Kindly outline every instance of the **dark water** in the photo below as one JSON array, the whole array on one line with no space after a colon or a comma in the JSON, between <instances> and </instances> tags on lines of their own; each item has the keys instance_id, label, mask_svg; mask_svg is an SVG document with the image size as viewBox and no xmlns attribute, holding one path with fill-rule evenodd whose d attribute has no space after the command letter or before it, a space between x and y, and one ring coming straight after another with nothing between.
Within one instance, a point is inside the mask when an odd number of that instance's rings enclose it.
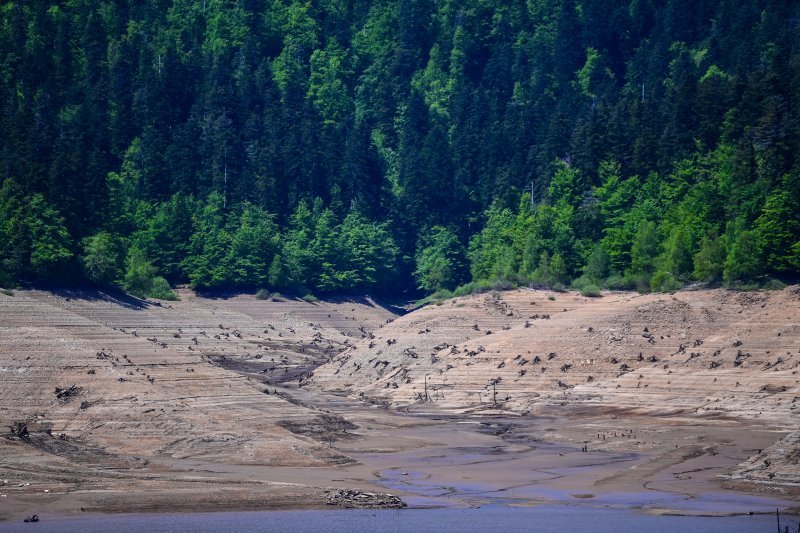
<instances>
[{"instance_id":1,"label":"dark water","mask_svg":"<svg viewBox=\"0 0 800 533\"><path fill-rule=\"evenodd\" d=\"M564 506L515 507L489 506L476 509L442 509L387 511L352 510L241 512L158 515L108 515L89 517L50 519L45 516L36 524L0 522L0 530L31 532L100 532L120 533L145 531L151 533L249 531L272 532L298 532L302 531L355 533L362 532L530 532L573 532L590 533L603 532L694 533L775 532L777 528L775 516L761 515L714 518L677 516L651 516L627 509L604 509ZM796 531L800 517L791 517L788 523L791 531Z\"/></svg>"}]
</instances>

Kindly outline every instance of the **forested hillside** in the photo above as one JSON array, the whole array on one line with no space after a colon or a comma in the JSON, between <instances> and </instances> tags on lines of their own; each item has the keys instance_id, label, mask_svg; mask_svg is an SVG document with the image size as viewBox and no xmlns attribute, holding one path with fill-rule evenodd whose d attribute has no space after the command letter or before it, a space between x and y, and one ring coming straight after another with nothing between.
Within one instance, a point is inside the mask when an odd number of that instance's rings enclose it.
<instances>
[{"instance_id":1,"label":"forested hillside","mask_svg":"<svg viewBox=\"0 0 800 533\"><path fill-rule=\"evenodd\" d=\"M800 260L800 4L792 0L200 0L68 1L0 2L0 286L26 281L119 283L135 294L167 294L169 283L295 291L446 289L471 281L537 282L668 290L693 280L738 284L797 278Z\"/></svg>"}]
</instances>

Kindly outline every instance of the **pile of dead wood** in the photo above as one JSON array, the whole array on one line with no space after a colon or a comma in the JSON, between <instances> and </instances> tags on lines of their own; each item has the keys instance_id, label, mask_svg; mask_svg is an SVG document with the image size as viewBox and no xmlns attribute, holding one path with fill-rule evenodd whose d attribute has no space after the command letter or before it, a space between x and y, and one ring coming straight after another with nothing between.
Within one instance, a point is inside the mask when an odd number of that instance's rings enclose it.
<instances>
[{"instance_id":1,"label":"pile of dead wood","mask_svg":"<svg viewBox=\"0 0 800 533\"><path fill-rule=\"evenodd\" d=\"M329 491L326 494L328 505L335 505L346 508L386 509L384 508L399 509L404 508L408 505L398 497L389 494L365 492L353 490L342 489Z\"/></svg>"},{"instance_id":2,"label":"pile of dead wood","mask_svg":"<svg viewBox=\"0 0 800 533\"><path fill-rule=\"evenodd\" d=\"M57 399L64 401L67 401L81 392L81 388L74 384L66 388L56 387L54 393Z\"/></svg>"}]
</instances>

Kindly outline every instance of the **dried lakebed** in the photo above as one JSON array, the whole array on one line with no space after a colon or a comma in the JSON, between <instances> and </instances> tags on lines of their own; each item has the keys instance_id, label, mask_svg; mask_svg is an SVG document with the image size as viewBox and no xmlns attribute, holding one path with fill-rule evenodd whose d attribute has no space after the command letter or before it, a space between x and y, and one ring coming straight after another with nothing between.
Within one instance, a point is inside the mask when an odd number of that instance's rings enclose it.
<instances>
[{"instance_id":1,"label":"dried lakebed","mask_svg":"<svg viewBox=\"0 0 800 533\"><path fill-rule=\"evenodd\" d=\"M704 394L688 379L670 398L667 384L646 360L635 369L660 408L647 410L630 406L637 382L597 365L591 370L600 402L582 399L587 393L576 386L565 394L557 384L516 385L511 399L487 404L488 390L475 386L515 363L519 346L503 345L502 334L526 335L530 346L546 341L564 366L585 364L568 352L589 315L597 332L605 322L626 324L625 310L662 304L652 297L610 296L594 315L578 297L560 294L556 305L541 293L508 293L505 307L482 296L464 300L457 312L448 305L399 318L392 308L367 299L324 302L267 302L243 295L208 299L183 290L181 302L156 304L96 293L53 293L21 291L0 301L0 423L12 429L0 446L0 514L5 528L36 512L44 524L58 517L87 517L86 513L207 511L349 507L359 493L392 493L415 509L430 507L431 518L480 507L481 516L527 506L595 512L622 508L620 517L666 514L715 515L771 512L796 507L797 497L789 488L793 466L780 463L787 454L775 442L791 443L796 422L791 399L796 390L793 368L799 330L791 327L797 310L782 304L768 332L762 322L746 322L750 308L771 309L769 298L742 303L723 292L701 294L699 301L720 307L718 341L706 333L704 347L728 344L724 314L730 305L752 359L784 355L767 372L748 363L715 370L705 387L725 386L737 398L736 409L759 409L751 416L718 407L734 401L712 402L713 411L691 409L692 398ZM472 342L473 328L444 323L456 314L492 327L498 352L459 368L458 383L443 390L443 370L432 356L420 356L407 365L407 382L395 387L379 373L359 374L368 365L370 345L383 337L383 348L424 351L425 344ZM549 331L510 323L520 304L571 308L578 324L569 323L570 311L547 310ZM689 338L685 306L676 306L685 319L669 311L646 318L664 337ZM616 351L603 356L614 360L627 350L633 366L638 342L654 342L631 333L632 345L621 351L619 331L610 337ZM401 400L423 384L427 372L433 398L426 402ZM756 472L748 484L730 483L736 470ZM768 474L788 482L770 489L757 481ZM179 514L175 531L194 522ZM342 357L352 361L348 376L342 376ZM574 379L574 372L558 371L559 381ZM127 519L142 529L149 517ZM328 505L337 490L348 498ZM676 357L669 370L684 372ZM693 366L706 356L686 356Z\"/></svg>"}]
</instances>

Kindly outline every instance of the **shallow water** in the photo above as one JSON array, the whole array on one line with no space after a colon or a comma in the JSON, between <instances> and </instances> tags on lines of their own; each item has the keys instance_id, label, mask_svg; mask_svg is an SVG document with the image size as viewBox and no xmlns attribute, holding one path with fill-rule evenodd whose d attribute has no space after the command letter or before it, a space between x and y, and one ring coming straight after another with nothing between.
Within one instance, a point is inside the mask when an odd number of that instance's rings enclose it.
<instances>
[{"instance_id":1,"label":"shallow water","mask_svg":"<svg viewBox=\"0 0 800 533\"><path fill-rule=\"evenodd\" d=\"M453 531L544 532L627 532L672 533L676 531L691 531L713 533L751 533L776 531L775 516L764 515L725 517L658 516L642 514L630 509L610 509L564 506L515 507L506 506L488 506L475 509L441 509L389 511L351 510L239 512L160 515L108 515L72 518L49 518L45 515L38 524L0 523L0 531L49 532L108 532L121 533L142 531L171 533L186 532L254 531L275 532L293 532L300 531L358 533L363 532L433 532L440 533ZM796 530L800 517L791 517L787 523L792 531Z\"/></svg>"}]
</instances>

